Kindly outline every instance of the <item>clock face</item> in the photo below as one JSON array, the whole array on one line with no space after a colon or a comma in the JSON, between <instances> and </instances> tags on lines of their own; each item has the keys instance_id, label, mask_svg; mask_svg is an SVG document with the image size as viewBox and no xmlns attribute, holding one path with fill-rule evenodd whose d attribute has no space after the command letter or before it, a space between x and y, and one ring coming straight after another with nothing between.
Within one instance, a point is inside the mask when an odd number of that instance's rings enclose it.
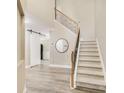
<instances>
[{"instance_id":1,"label":"clock face","mask_svg":"<svg viewBox=\"0 0 124 93\"><path fill-rule=\"evenodd\" d=\"M55 46L57 51L61 53L63 53L67 51L69 47L68 41L62 38L58 40L57 41Z\"/></svg>"}]
</instances>

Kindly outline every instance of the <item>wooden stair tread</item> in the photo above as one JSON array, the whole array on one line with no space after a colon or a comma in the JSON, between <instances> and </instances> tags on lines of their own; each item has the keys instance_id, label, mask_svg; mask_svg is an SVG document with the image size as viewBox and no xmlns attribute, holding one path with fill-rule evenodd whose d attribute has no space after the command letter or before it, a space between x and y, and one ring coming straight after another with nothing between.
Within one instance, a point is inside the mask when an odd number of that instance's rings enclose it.
<instances>
[{"instance_id":1,"label":"wooden stair tread","mask_svg":"<svg viewBox=\"0 0 124 93\"><path fill-rule=\"evenodd\" d=\"M99 54L98 53L88 52L80 52L79 55L80 55L84 56L82 55L87 56L99 56Z\"/></svg>"},{"instance_id":2,"label":"wooden stair tread","mask_svg":"<svg viewBox=\"0 0 124 93\"><path fill-rule=\"evenodd\" d=\"M82 67L78 67L78 71L76 71L80 74L86 74L93 75L104 76L104 75L101 69L96 69L98 70L91 68L89 69L88 67L87 69Z\"/></svg>"},{"instance_id":3,"label":"wooden stair tread","mask_svg":"<svg viewBox=\"0 0 124 93\"><path fill-rule=\"evenodd\" d=\"M84 57L99 57L99 55L91 55L83 54L78 55L81 57L81 56Z\"/></svg>"},{"instance_id":4,"label":"wooden stair tread","mask_svg":"<svg viewBox=\"0 0 124 93\"><path fill-rule=\"evenodd\" d=\"M95 45L93 44L94 45L90 44L92 45L84 44L85 45L81 44L80 47L97 47L96 43Z\"/></svg>"},{"instance_id":5,"label":"wooden stair tread","mask_svg":"<svg viewBox=\"0 0 124 93\"><path fill-rule=\"evenodd\" d=\"M79 56L79 58L84 59L99 59L100 61L100 57L96 57L92 56L94 57L90 56L92 57L88 56Z\"/></svg>"},{"instance_id":6,"label":"wooden stair tread","mask_svg":"<svg viewBox=\"0 0 124 93\"><path fill-rule=\"evenodd\" d=\"M78 74L78 77L83 77L88 78L86 77L91 78L97 79L104 80L104 76L92 75L82 74Z\"/></svg>"},{"instance_id":7,"label":"wooden stair tread","mask_svg":"<svg viewBox=\"0 0 124 93\"><path fill-rule=\"evenodd\" d=\"M78 52L85 52L94 53L98 53L98 51L96 50L81 50Z\"/></svg>"},{"instance_id":8,"label":"wooden stair tread","mask_svg":"<svg viewBox=\"0 0 124 93\"><path fill-rule=\"evenodd\" d=\"M94 40L88 40L90 41L86 40L80 40L80 42L97 42Z\"/></svg>"},{"instance_id":9,"label":"wooden stair tread","mask_svg":"<svg viewBox=\"0 0 124 93\"><path fill-rule=\"evenodd\" d=\"M101 68L101 63L89 62L79 62L78 66L91 67Z\"/></svg>"},{"instance_id":10,"label":"wooden stair tread","mask_svg":"<svg viewBox=\"0 0 124 93\"><path fill-rule=\"evenodd\" d=\"M78 60L77 75L77 86L80 87L89 88L95 90L93 89L105 91L106 86L105 85L104 74L102 70L102 67L100 58L98 49L97 44L97 42L95 41L80 41L79 59Z\"/></svg>"},{"instance_id":11,"label":"wooden stair tread","mask_svg":"<svg viewBox=\"0 0 124 93\"><path fill-rule=\"evenodd\" d=\"M95 45L98 43L94 42L79 42L82 44L94 44L92 45L96 44Z\"/></svg>"},{"instance_id":12,"label":"wooden stair tread","mask_svg":"<svg viewBox=\"0 0 124 93\"><path fill-rule=\"evenodd\" d=\"M82 47L82 45L97 45L94 43L80 43Z\"/></svg>"},{"instance_id":13,"label":"wooden stair tread","mask_svg":"<svg viewBox=\"0 0 124 93\"><path fill-rule=\"evenodd\" d=\"M92 48L81 48L80 51L98 51L98 49Z\"/></svg>"},{"instance_id":14,"label":"wooden stair tread","mask_svg":"<svg viewBox=\"0 0 124 93\"><path fill-rule=\"evenodd\" d=\"M107 86L99 85L89 84L85 82L77 82L77 88L80 88L80 90L84 88L87 88L88 91L92 91L90 93L105 93L106 87ZM102 91L104 92L99 92ZM94 91L95 92L93 92L93 91Z\"/></svg>"},{"instance_id":15,"label":"wooden stair tread","mask_svg":"<svg viewBox=\"0 0 124 93\"><path fill-rule=\"evenodd\" d=\"M96 59L92 58L88 59L90 58L80 58L79 56L79 61L83 61L81 62L85 61L92 62L100 62L100 59Z\"/></svg>"},{"instance_id":16,"label":"wooden stair tread","mask_svg":"<svg viewBox=\"0 0 124 93\"><path fill-rule=\"evenodd\" d=\"M96 87L92 86L86 86L86 84L81 84L81 86L77 86L76 89L83 91L88 91L88 93L106 93L106 87L103 86L99 88L99 86L94 86ZM88 84L87 83L87 85L88 85Z\"/></svg>"},{"instance_id":17,"label":"wooden stair tread","mask_svg":"<svg viewBox=\"0 0 124 93\"><path fill-rule=\"evenodd\" d=\"M85 46L79 48L82 49L97 49L97 47L92 47L90 46L86 47L88 46L83 47Z\"/></svg>"},{"instance_id":18,"label":"wooden stair tread","mask_svg":"<svg viewBox=\"0 0 124 93\"><path fill-rule=\"evenodd\" d=\"M98 85L102 85L105 86L105 84L104 80L97 79L86 77L84 77L78 76L77 82L82 82L90 84Z\"/></svg>"}]
</instances>

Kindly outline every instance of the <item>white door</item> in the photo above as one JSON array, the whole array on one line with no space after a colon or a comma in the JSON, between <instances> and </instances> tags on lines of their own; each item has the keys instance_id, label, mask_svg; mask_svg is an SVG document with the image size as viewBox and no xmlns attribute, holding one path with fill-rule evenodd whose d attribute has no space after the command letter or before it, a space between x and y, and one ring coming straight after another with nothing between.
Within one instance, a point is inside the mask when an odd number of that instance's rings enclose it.
<instances>
[{"instance_id":1,"label":"white door","mask_svg":"<svg viewBox=\"0 0 124 93\"><path fill-rule=\"evenodd\" d=\"M30 62L31 66L33 66L39 64L40 64L40 36L38 34L32 33L30 39L30 60L31 64Z\"/></svg>"}]
</instances>

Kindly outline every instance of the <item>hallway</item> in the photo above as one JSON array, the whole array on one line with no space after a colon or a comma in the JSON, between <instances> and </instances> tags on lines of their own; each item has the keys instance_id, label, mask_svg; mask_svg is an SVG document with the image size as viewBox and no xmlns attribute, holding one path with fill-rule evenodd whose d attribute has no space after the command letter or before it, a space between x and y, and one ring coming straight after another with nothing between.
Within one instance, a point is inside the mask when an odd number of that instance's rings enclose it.
<instances>
[{"instance_id":1,"label":"hallway","mask_svg":"<svg viewBox=\"0 0 124 93\"><path fill-rule=\"evenodd\" d=\"M69 78L69 69L57 68L53 68L49 66L38 65L31 68L28 68L26 71L26 81L27 93L90 93L92 92L88 92L84 91L85 92L78 90L72 90L70 89L69 80L70 76Z\"/></svg>"}]
</instances>

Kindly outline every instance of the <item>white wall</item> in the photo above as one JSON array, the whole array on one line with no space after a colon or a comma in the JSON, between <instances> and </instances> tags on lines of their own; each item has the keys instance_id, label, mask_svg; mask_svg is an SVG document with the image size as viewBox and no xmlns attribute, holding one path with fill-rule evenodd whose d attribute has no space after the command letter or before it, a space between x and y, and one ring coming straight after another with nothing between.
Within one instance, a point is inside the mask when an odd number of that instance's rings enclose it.
<instances>
[{"instance_id":1,"label":"white wall","mask_svg":"<svg viewBox=\"0 0 124 93\"><path fill-rule=\"evenodd\" d=\"M55 0L24 0L27 2L26 9L26 17L30 18L28 17L32 18L31 19L35 17L36 18L43 24L40 26L45 28L47 27L45 26L50 27L52 20L53 22L54 16L54 9L55 5L54 7L55 2L54 4Z\"/></svg>"},{"instance_id":2,"label":"white wall","mask_svg":"<svg viewBox=\"0 0 124 93\"><path fill-rule=\"evenodd\" d=\"M26 22L25 20L26 24L26 29L29 28L27 29L32 29L32 30L40 32L48 36L47 37L44 41L42 36L40 39L40 42L36 42L39 43L35 45L40 45L40 43L43 43L44 45L44 50L43 55L44 53L44 59L49 59L49 43L47 42L51 42L49 40L49 29L51 26L51 22L53 21L54 17L54 7L55 1L53 0L25 0L26 2ZM32 45L29 45L31 43L28 43L29 40L28 39L28 36L26 36L26 38L28 41L27 40L27 44L29 44L25 46L27 46L26 50L27 52L26 56L28 56L26 57L28 64L27 62L27 66L29 64L31 60L28 58L32 55L29 55L29 51L31 52L28 48L29 46L34 48L34 49L37 48L38 48L36 51L37 51L36 53L38 54L38 58L37 59L39 59L39 50L38 52L39 48L39 46L34 46L33 43L35 44L36 43L34 39L33 39L29 42L32 42ZM36 52L33 50L33 49L32 48L32 51ZM34 37L38 38L37 36ZM36 58L36 57L34 58L35 60Z\"/></svg>"},{"instance_id":3,"label":"white wall","mask_svg":"<svg viewBox=\"0 0 124 93\"><path fill-rule=\"evenodd\" d=\"M71 62L71 51L72 51L74 47L72 46L74 46L75 38L76 37L74 33L73 33L62 25L57 22L55 22L54 25L54 30L53 28L51 32L50 30L50 38L51 42L50 45L51 43L50 48L50 64L55 65L65 66L69 66L69 65ZM58 39L61 39L59 38L63 38L67 40L69 44L69 48L67 52L63 53L61 53L57 52L56 47L55 49L55 44Z\"/></svg>"},{"instance_id":4,"label":"white wall","mask_svg":"<svg viewBox=\"0 0 124 93\"><path fill-rule=\"evenodd\" d=\"M25 34L26 32L25 37L26 37L25 48L26 46L25 52L26 56L25 54L26 61L26 65L27 67L29 66L36 65L41 63L40 56L40 44L42 43L44 47L44 53L43 51L44 56L44 60L45 59L49 60L49 56L50 52L49 47L49 41L50 43L49 38L49 30L47 27L45 30L41 23L37 20L32 18L30 18L32 19L28 18L27 17L28 21L26 19L26 27L25 32L26 30ZM45 37L37 34L28 32L27 29L32 29L33 31L40 32L45 35L46 35Z\"/></svg>"},{"instance_id":5,"label":"white wall","mask_svg":"<svg viewBox=\"0 0 124 93\"><path fill-rule=\"evenodd\" d=\"M105 66L106 64L106 0L96 0L96 10L95 23L96 37L99 43L100 48L104 63Z\"/></svg>"},{"instance_id":6,"label":"white wall","mask_svg":"<svg viewBox=\"0 0 124 93\"><path fill-rule=\"evenodd\" d=\"M91 40L95 39L95 0L57 0L57 9L58 9L71 18L78 22L80 21L81 33L81 37L86 40Z\"/></svg>"}]
</instances>

